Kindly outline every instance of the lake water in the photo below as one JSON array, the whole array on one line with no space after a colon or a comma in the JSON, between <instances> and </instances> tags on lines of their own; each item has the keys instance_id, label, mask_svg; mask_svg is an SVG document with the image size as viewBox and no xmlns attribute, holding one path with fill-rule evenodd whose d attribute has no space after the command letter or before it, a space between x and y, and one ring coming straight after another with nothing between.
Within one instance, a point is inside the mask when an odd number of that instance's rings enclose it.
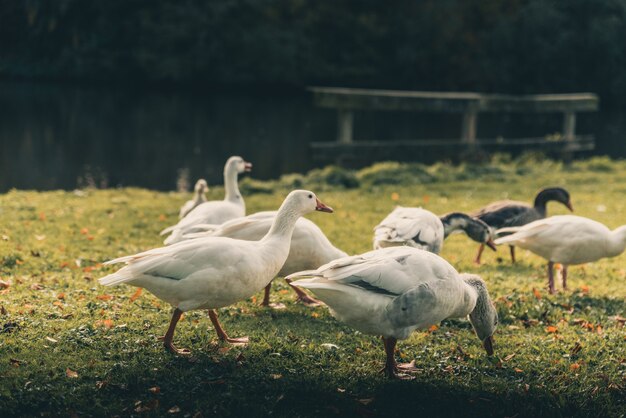
<instances>
[{"instance_id":1,"label":"lake water","mask_svg":"<svg viewBox=\"0 0 626 418\"><path fill-rule=\"evenodd\" d=\"M211 183L220 183L224 161L231 155L240 155L254 163L253 177L262 179L275 178L284 173L303 172L326 163L313 157L309 144L314 141L334 140L336 133L336 113L331 110L315 108L308 94L274 95L260 93L251 95L198 92L163 92L127 87L95 87L6 82L0 84L0 191L11 189L69 189L85 185L95 185L99 187L136 186L165 190L175 189L179 178L188 178L191 183L203 176ZM394 113L360 113L355 115L355 138L369 140L380 139L455 138L460 134L460 115ZM560 131L561 115L479 115L477 137L516 137L537 136ZM596 135L597 153L619 158L626 158L626 117L623 112L614 111L595 114L579 114L576 132ZM398 159L412 159L407 154Z\"/></svg>"}]
</instances>

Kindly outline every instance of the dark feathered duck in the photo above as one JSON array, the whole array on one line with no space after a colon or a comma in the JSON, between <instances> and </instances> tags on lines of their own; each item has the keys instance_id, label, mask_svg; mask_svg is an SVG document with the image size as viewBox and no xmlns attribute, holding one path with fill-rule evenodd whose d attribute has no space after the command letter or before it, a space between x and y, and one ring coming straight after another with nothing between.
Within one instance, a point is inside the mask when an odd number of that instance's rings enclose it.
<instances>
[{"instance_id":1,"label":"dark feathered duck","mask_svg":"<svg viewBox=\"0 0 626 418\"><path fill-rule=\"evenodd\" d=\"M522 226L535 221L547 217L547 203L551 201L559 202L566 206L571 212L573 209L569 193L564 189L559 187L541 189L536 196L532 206L524 202L508 200L498 201L492 203L471 214L473 216L483 221L493 230L509 227L515 227ZM484 245L481 245L475 260L476 263L479 264ZM515 251L513 246L510 246L510 250L512 262L515 262Z\"/></svg>"}]
</instances>

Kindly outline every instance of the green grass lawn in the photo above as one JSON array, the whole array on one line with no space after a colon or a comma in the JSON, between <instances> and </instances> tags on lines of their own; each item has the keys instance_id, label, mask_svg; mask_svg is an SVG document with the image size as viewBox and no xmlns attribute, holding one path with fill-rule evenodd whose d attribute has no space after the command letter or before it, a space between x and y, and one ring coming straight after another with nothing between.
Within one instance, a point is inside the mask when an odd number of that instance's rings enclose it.
<instances>
[{"instance_id":1,"label":"green grass lawn","mask_svg":"<svg viewBox=\"0 0 626 418\"><path fill-rule=\"evenodd\" d=\"M236 416L390 416L402 413L412 416L626 416L626 334L622 317L626 316L626 255L570 269L569 291L547 295L544 260L520 250L517 265L510 265L507 248L484 254L482 267L472 263L478 245L457 234L446 241L441 255L461 271L479 273L487 282L501 319L496 335L496 358L488 359L467 321L445 320L436 330L416 332L398 345L397 359L414 360L420 370L413 381L388 381L379 372L385 357L378 337L364 335L334 320L325 307L308 308L294 302L294 295L280 278L273 285L272 301L285 303L285 309L275 310L258 307L262 294L219 311L222 323L231 336L250 335L251 343L243 349L219 344L205 311L188 312L178 325L175 344L192 349L193 358L179 358L165 351L157 338L166 331L172 308L146 292L137 297L133 286L100 287L96 279L120 267L102 267L102 261L162 245L158 231L176 221L179 207L190 195L129 188L125 189L44 192L14 191L0 195L0 416ZM249 213L277 208L293 183L314 190L336 213L310 215L336 246L351 254L371 249L372 228L397 204L424 207L436 213L473 210L493 200L508 198L531 201L539 187L558 185L568 188L578 215L591 217L613 228L626 223L626 163L600 159L564 167L554 162L500 162L485 166L403 166L384 164L354 174L332 169L266 183L247 180L242 183ZM548 208L550 214L565 214L565 208L553 203ZM223 190L213 186L209 199L221 198ZM351 188L335 186L348 178Z\"/></svg>"}]
</instances>

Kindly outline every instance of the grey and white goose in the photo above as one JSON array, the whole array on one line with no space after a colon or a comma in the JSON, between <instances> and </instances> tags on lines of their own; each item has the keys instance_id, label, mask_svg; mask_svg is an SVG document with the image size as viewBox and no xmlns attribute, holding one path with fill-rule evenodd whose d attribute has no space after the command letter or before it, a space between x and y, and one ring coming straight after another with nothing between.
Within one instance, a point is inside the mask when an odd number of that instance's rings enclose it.
<instances>
[{"instance_id":1,"label":"grey and white goose","mask_svg":"<svg viewBox=\"0 0 626 418\"><path fill-rule=\"evenodd\" d=\"M439 217L430 211L420 208L397 207L378 225L374 229L374 236L373 245L375 249L398 246L409 246L425 250L439 255L444 241L451 233L464 232L473 240L486 245L495 250L495 246L492 241L489 226L483 222L466 214L455 212Z\"/></svg>"},{"instance_id":2,"label":"grey and white goose","mask_svg":"<svg viewBox=\"0 0 626 418\"><path fill-rule=\"evenodd\" d=\"M559 187L541 189L536 196L532 206L524 202L507 200L493 202L471 214L473 216L483 221L494 231L502 228L522 226L534 221L547 217L547 203L551 201L560 202L573 212L573 207L571 201L569 192L563 188ZM479 265L484 245L480 245L475 261ZM513 245L510 245L510 251L512 262L515 263L515 250Z\"/></svg>"},{"instance_id":3,"label":"grey and white goose","mask_svg":"<svg viewBox=\"0 0 626 418\"><path fill-rule=\"evenodd\" d=\"M493 354L493 337L498 321L497 311L491 301L484 281L476 275L460 274L447 262L436 254L410 247L393 247L371 251L361 255L338 259L314 270L290 274L289 279L308 278L295 281L294 285L311 290L316 296L328 305L334 317L364 333L382 336L386 353L385 374L390 377L405 377L397 372L415 370L412 364L398 365L395 360L394 351L398 339L407 339L415 329L424 329L436 324L447 318L468 317L477 335L489 355Z\"/></svg>"}]
</instances>

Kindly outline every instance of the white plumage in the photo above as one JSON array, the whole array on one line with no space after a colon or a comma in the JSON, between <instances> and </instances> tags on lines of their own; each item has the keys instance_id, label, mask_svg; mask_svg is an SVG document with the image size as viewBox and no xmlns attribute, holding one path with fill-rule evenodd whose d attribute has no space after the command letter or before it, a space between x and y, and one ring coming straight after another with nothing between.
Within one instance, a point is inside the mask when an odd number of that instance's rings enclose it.
<instances>
[{"instance_id":1,"label":"white plumage","mask_svg":"<svg viewBox=\"0 0 626 418\"><path fill-rule=\"evenodd\" d=\"M282 277L298 271L316 268L335 259L347 256L345 252L338 249L330 242L321 229L313 222L305 218L299 218L296 223L292 238L288 257L277 275ZM200 238L209 236L220 237L226 237L252 241L261 239L269 230L276 216L277 211L265 211L228 221L220 225L203 225L197 227L206 229L206 232L188 234L181 236L183 240ZM292 286L298 295L298 300L314 306L318 302L297 288ZM272 284L268 284L262 305L269 306L269 291Z\"/></svg>"},{"instance_id":2,"label":"white plumage","mask_svg":"<svg viewBox=\"0 0 626 418\"><path fill-rule=\"evenodd\" d=\"M281 206L268 233L259 241L247 241L221 237L209 237L181 242L167 247L157 248L134 255L117 258L105 264L125 262L127 266L99 280L101 284L107 286L125 283L144 288L176 308L169 330L165 337L165 344L170 350L181 353L171 343L175 326L182 312L194 309L210 309L210 315L220 339L236 343L244 341L228 338L221 328L213 309L226 306L249 297L268 284L282 267L288 255L292 232L299 217L314 210L333 211L317 200L312 192L300 190L290 193Z\"/></svg>"},{"instance_id":3,"label":"white plumage","mask_svg":"<svg viewBox=\"0 0 626 418\"><path fill-rule=\"evenodd\" d=\"M511 234L494 240L496 244L505 244L514 245L528 250L548 260L549 291L554 294L554 283L552 269L554 263L559 263L563 265L563 287L566 288L567 266L591 262L607 257L613 257L622 253L626 247L626 224L612 231L602 224L588 218L571 215L554 216L535 221L520 227L502 228L497 231L498 235L509 233Z\"/></svg>"},{"instance_id":4,"label":"white plumage","mask_svg":"<svg viewBox=\"0 0 626 418\"><path fill-rule=\"evenodd\" d=\"M186 216L181 219L177 224L164 229L160 235L171 234L164 242L167 246L179 241L182 235L196 231L196 226L200 224L219 224L231 219L244 216L245 214L245 203L239 191L237 182L238 174L250 170L251 164L244 161L241 157L235 156L229 158L225 165L224 170L225 197L223 201L210 201L202 203L196 207Z\"/></svg>"},{"instance_id":5,"label":"white plumage","mask_svg":"<svg viewBox=\"0 0 626 418\"><path fill-rule=\"evenodd\" d=\"M444 236L444 228L442 222L436 215L429 211L421 208L401 207L396 207L384 220L374 228L374 249L378 249L395 246L408 246L421 249L438 254L443 244Z\"/></svg>"},{"instance_id":6,"label":"white plumage","mask_svg":"<svg viewBox=\"0 0 626 418\"><path fill-rule=\"evenodd\" d=\"M426 328L447 318L470 316L470 322L490 355L492 351L492 336L497 323L497 314L489 298L485 283L477 276L460 274L448 263L437 255L411 247L393 247L373 251L360 255L335 260L317 269L293 274L287 278L310 278L296 281L294 285L309 289L329 306L333 315L339 320L365 333L383 336L387 353L386 374L395 377L397 367L393 355L393 350L398 339L406 339L415 329Z\"/></svg>"},{"instance_id":7,"label":"white plumage","mask_svg":"<svg viewBox=\"0 0 626 418\"><path fill-rule=\"evenodd\" d=\"M181 208L179 212L179 219L183 218L190 212L199 205L207 201L205 194L208 190L208 186L206 180L200 178L196 183L194 189L194 195L193 199L186 202Z\"/></svg>"}]
</instances>

